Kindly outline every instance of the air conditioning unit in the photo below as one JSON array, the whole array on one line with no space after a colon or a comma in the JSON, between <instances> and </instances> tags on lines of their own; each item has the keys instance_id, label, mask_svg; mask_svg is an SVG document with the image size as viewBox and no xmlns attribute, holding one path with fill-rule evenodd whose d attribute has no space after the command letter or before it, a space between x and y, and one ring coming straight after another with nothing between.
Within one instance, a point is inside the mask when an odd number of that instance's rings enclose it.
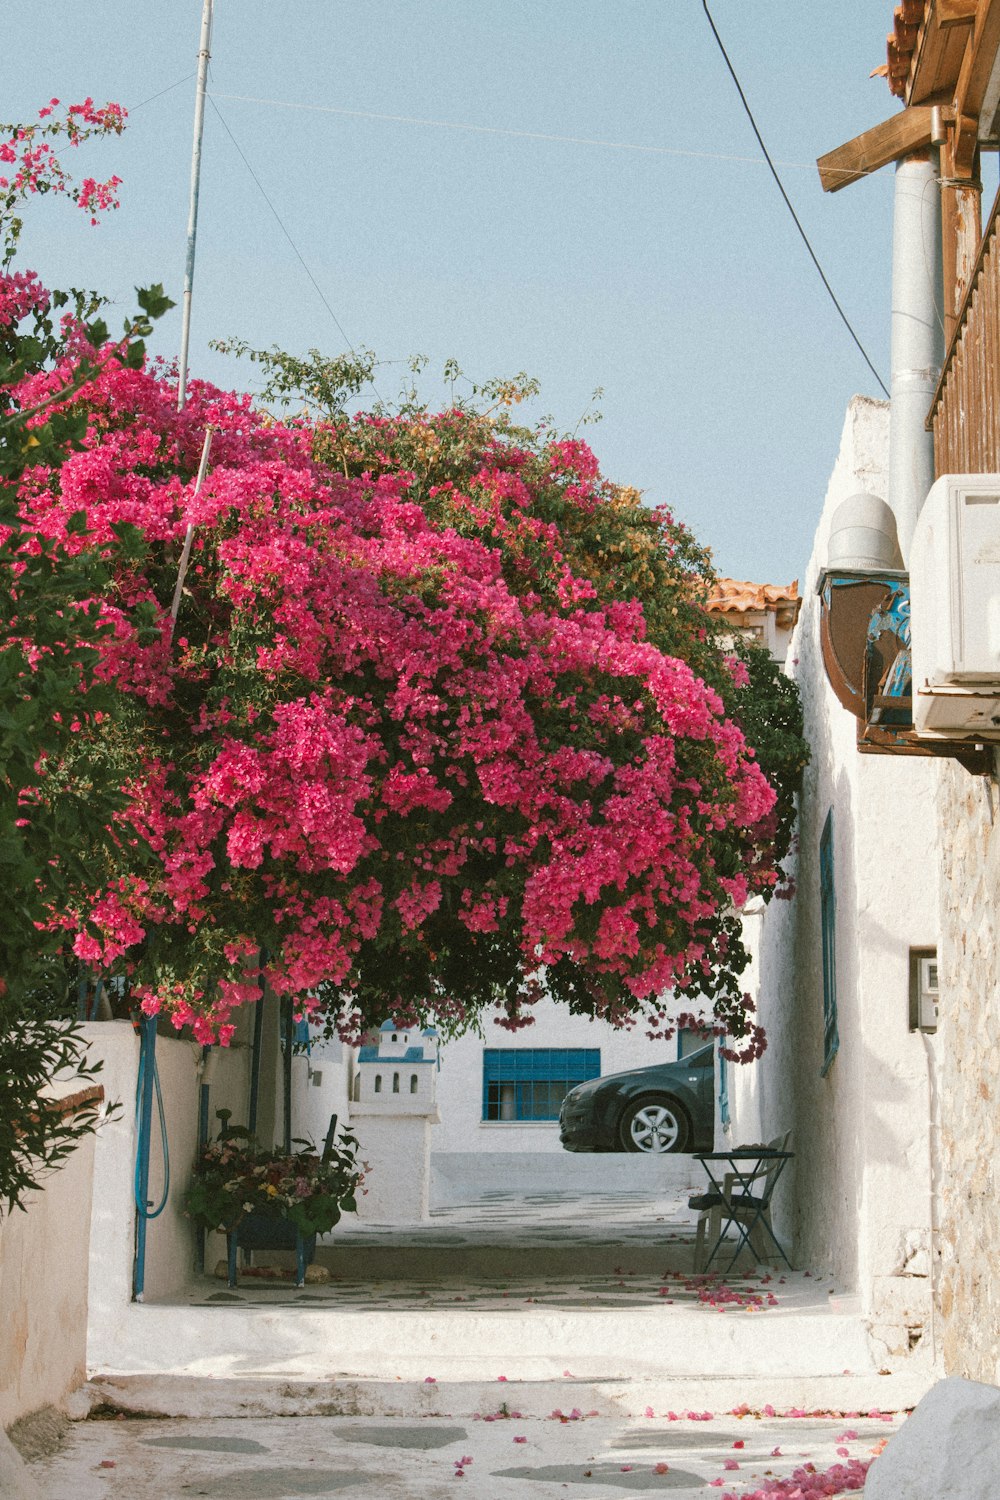
<instances>
[{"instance_id":1,"label":"air conditioning unit","mask_svg":"<svg viewBox=\"0 0 1000 1500\"><path fill-rule=\"evenodd\" d=\"M910 580L914 726L919 736L1000 741L1000 474L944 475L934 483L918 518L910 550Z\"/></svg>"}]
</instances>

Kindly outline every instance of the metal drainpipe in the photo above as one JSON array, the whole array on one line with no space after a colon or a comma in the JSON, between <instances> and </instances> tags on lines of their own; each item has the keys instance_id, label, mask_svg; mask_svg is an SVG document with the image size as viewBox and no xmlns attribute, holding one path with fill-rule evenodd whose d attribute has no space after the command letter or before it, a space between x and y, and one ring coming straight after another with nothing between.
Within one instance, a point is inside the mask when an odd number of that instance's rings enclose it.
<instances>
[{"instance_id":1,"label":"metal drainpipe","mask_svg":"<svg viewBox=\"0 0 1000 1500\"><path fill-rule=\"evenodd\" d=\"M258 961L260 970L258 998L255 1005L252 1045L247 1128L251 1136L256 1135L257 1123L262 1045L263 1012L265 1003L266 985L263 970L268 958L268 949L260 948Z\"/></svg>"},{"instance_id":2,"label":"metal drainpipe","mask_svg":"<svg viewBox=\"0 0 1000 1500\"><path fill-rule=\"evenodd\" d=\"M941 220L937 151L907 157L897 163L895 180L892 277L890 438L889 443L889 503L894 513L904 565L908 565L910 544L916 521L934 477L933 438L925 423L943 360Z\"/></svg>"},{"instance_id":3,"label":"metal drainpipe","mask_svg":"<svg viewBox=\"0 0 1000 1500\"><path fill-rule=\"evenodd\" d=\"M292 1065L295 1029L292 1000L290 996L286 996L283 1003L282 1018L284 1044L283 1067L284 1096L283 1101L284 1150L286 1154L291 1155L292 1139L292 1100L291 1096L293 1075Z\"/></svg>"},{"instance_id":4,"label":"metal drainpipe","mask_svg":"<svg viewBox=\"0 0 1000 1500\"><path fill-rule=\"evenodd\" d=\"M205 1045L202 1049L202 1054L199 1066L200 1077L198 1131L198 1152L199 1158L209 1141L210 1086L214 1074L217 1052L211 1045ZM206 1232L200 1223L196 1235L196 1255L198 1271L205 1272L205 1259Z\"/></svg>"}]
</instances>

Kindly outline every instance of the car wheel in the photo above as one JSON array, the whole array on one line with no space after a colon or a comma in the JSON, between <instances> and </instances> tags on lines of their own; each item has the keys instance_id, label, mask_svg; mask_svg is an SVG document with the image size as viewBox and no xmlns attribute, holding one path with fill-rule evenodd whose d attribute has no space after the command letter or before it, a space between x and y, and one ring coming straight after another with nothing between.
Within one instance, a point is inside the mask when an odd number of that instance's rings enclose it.
<instances>
[{"instance_id":1,"label":"car wheel","mask_svg":"<svg viewBox=\"0 0 1000 1500\"><path fill-rule=\"evenodd\" d=\"M660 1154L681 1151L686 1148L689 1132L687 1117L675 1101L664 1095L635 1101L623 1114L619 1127L619 1137L624 1151Z\"/></svg>"}]
</instances>

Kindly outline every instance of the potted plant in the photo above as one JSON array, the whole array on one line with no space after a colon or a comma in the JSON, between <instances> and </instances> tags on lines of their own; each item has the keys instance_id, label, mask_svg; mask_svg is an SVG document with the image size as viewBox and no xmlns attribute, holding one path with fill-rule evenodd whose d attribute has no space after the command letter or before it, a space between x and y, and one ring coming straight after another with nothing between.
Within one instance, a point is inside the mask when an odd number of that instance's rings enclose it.
<instances>
[{"instance_id":1,"label":"potted plant","mask_svg":"<svg viewBox=\"0 0 1000 1500\"><path fill-rule=\"evenodd\" d=\"M336 1145L330 1137L321 1155L308 1141L297 1140L292 1144L306 1148L291 1153L264 1149L245 1128L228 1126L229 1111L218 1112L223 1124L218 1139L207 1144L199 1154L185 1202L185 1212L203 1228L227 1234L230 1287L236 1286L237 1249L295 1249L297 1253L297 1285L304 1285L305 1268L314 1257L316 1236L328 1232L346 1211L356 1211L356 1191L365 1176L356 1159L357 1141L349 1132L343 1130Z\"/></svg>"}]
</instances>

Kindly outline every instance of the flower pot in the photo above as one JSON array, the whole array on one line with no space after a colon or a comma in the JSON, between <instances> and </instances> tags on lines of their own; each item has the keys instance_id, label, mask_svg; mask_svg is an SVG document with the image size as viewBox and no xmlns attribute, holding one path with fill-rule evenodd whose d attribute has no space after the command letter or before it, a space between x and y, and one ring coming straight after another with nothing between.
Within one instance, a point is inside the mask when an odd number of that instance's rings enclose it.
<instances>
[{"instance_id":1,"label":"flower pot","mask_svg":"<svg viewBox=\"0 0 1000 1500\"><path fill-rule=\"evenodd\" d=\"M237 1250L295 1250L297 1259L296 1272L296 1286L304 1286L306 1268L315 1257L316 1235L303 1235L292 1221L285 1218L252 1212L246 1215L235 1228L227 1233L228 1259L228 1283L231 1289L237 1285Z\"/></svg>"}]
</instances>

